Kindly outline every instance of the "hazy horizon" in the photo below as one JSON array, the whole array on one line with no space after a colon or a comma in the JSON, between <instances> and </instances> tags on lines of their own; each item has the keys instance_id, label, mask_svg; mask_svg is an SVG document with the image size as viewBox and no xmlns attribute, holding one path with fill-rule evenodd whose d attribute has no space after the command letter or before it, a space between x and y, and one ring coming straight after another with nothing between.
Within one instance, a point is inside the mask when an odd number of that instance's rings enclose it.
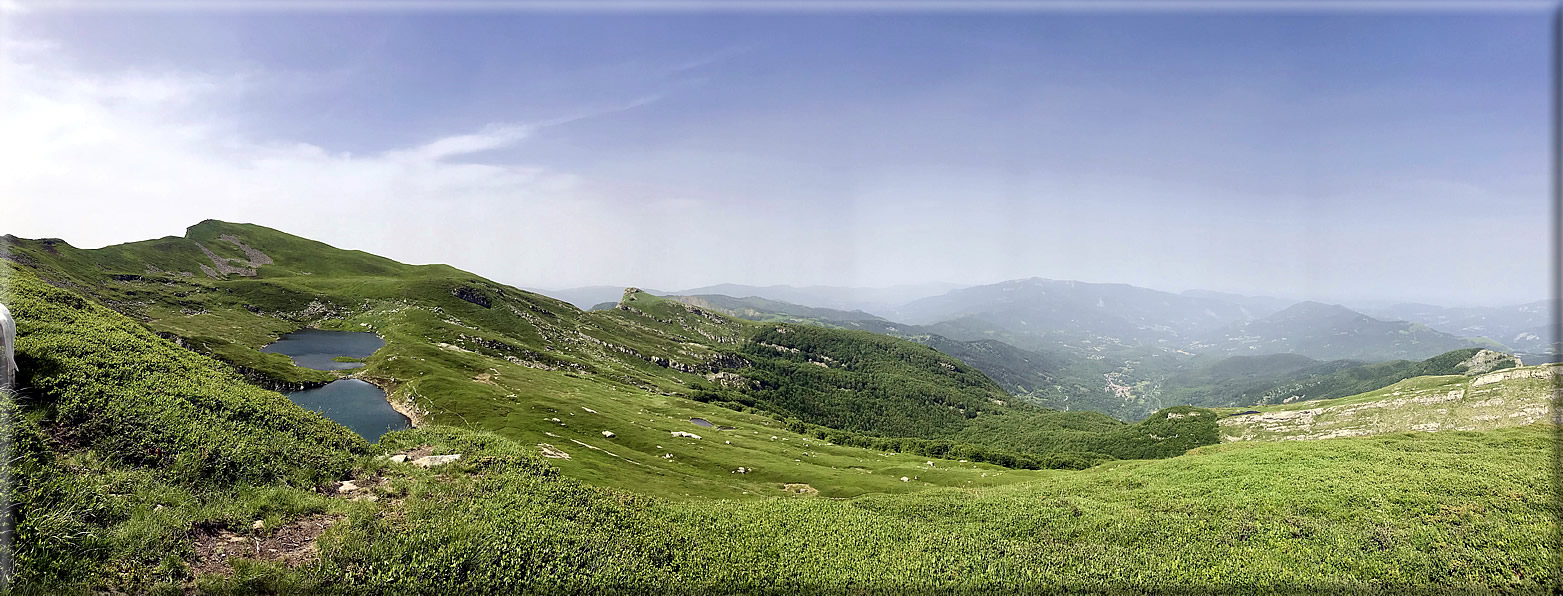
<instances>
[{"instance_id":1,"label":"hazy horizon","mask_svg":"<svg viewBox=\"0 0 1563 596\"><path fill-rule=\"evenodd\" d=\"M1133 285L1173 292L1197 289L1335 303L1416 302L1447 306L1511 306L1552 297L1552 263L1547 12L1054 12L941 14L629 13L187 12L57 10L24 2L0 7L1 194L12 198L1 233L58 238L86 248L174 235L206 218L251 223L412 263L444 262L511 285L555 289L600 285L682 289L719 284L868 287L945 282L969 286L1031 277Z\"/></svg>"}]
</instances>

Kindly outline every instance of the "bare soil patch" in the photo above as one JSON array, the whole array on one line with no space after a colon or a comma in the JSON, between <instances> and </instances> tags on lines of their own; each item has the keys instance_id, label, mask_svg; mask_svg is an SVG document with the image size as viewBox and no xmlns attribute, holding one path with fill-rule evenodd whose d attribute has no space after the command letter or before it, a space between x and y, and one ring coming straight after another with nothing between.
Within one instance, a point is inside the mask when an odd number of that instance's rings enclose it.
<instances>
[{"instance_id":1,"label":"bare soil patch","mask_svg":"<svg viewBox=\"0 0 1563 596\"><path fill-rule=\"evenodd\" d=\"M280 561L293 568L298 568L314 562L319 557L315 542L324 531L342 519L341 515L316 514L295 520L273 531L236 533L211 523L199 523L191 531L195 556L192 566L195 575L217 574L227 576L234 572L230 562L233 558L267 561Z\"/></svg>"}]
</instances>

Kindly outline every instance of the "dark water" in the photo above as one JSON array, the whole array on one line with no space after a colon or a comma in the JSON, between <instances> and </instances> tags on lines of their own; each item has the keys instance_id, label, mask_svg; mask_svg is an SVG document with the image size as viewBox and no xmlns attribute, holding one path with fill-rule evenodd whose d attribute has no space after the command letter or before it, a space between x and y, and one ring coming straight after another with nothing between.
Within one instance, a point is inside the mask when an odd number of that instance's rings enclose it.
<instances>
[{"instance_id":1,"label":"dark water","mask_svg":"<svg viewBox=\"0 0 1563 596\"><path fill-rule=\"evenodd\" d=\"M261 348L262 352L280 353L291 357L297 366L319 370L340 370L361 367L363 363L337 362L331 359L340 356L362 358L370 356L386 343L376 335L368 332L350 332L313 329L305 329L282 336L280 340Z\"/></svg>"},{"instance_id":2,"label":"dark water","mask_svg":"<svg viewBox=\"0 0 1563 596\"><path fill-rule=\"evenodd\" d=\"M323 414L332 420L356 432L371 442L377 441L383 433L409 428L409 420L393 409L387 401L385 392L373 384L356 379L341 379L318 388L286 394L290 399L300 406Z\"/></svg>"},{"instance_id":3,"label":"dark water","mask_svg":"<svg viewBox=\"0 0 1563 596\"><path fill-rule=\"evenodd\" d=\"M714 425L709 421L705 419L696 417L697 418L691 418L689 421L699 426L710 428Z\"/></svg>"}]
</instances>

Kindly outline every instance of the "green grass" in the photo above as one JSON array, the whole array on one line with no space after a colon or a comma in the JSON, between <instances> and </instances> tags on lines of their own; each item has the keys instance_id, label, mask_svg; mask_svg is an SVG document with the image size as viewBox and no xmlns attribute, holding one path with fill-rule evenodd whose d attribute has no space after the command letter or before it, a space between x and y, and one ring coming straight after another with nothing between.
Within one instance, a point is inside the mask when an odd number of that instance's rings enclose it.
<instances>
[{"instance_id":1,"label":"green grass","mask_svg":"<svg viewBox=\"0 0 1563 596\"><path fill-rule=\"evenodd\" d=\"M788 499L671 502L597 488L549 473L528 450L497 437L449 431L409 431L387 441L402 446L433 443L474 462L439 471L403 469L405 502L394 516L359 515L322 545L326 558L313 577L407 592L449 593L502 585L517 591L567 592L609 588L660 592L833 592L1125 590L1157 592L1443 593L1447 590L1538 594L1555 580L1552 508L1546 474L1551 438L1546 428L1529 427L1479 433L1408 434L1326 441L1210 446L1176 459L1119 463L1081 472L1052 471L1030 482L983 489L945 489L844 500Z\"/></svg>"},{"instance_id":2,"label":"green grass","mask_svg":"<svg viewBox=\"0 0 1563 596\"><path fill-rule=\"evenodd\" d=\"M60 243L11 247L34 265L0 268L0 293L17 318L24 391L0 399L16 458L10 495L19 508L16 556L19 592L401 593L518 592L952 592L1037 591L1406 593L1444 591L1539 593L1557 584L1554 488L1547 477L1555 429L1536 425L1474 432L1449 430L1321 440L1212 444L1229 429L1209 410L1170 407L1133 426L1100 415L994 403L994 383L932 349L880 336L739 321L669 301L630 294L622 308L592 314L446 267L407 267L356 252L298 261L330 247L207 221L190 232L217 254L238 258L238 249L206 237L231 231L279 260L255 278L142 284L112 278L114 270L158 257L162 270L180 263L180 239L77 253ZM275 334L304 325L377 332L388 342L354 373L391 386L391 399L418 410L426 427L389 434L377 445L244 380L238 368L200 352L246 361ZM256 518L270 528L322 511L346 517L319 539L320 561L304 568L239 563L236 576L191 578L190 532L199 525L245 531ZM1022 453L1125 458L1081 470L1019 470L959 459L971 445ZM1445 393L1469 377L1430 377L1324 405L1352 407ZM1467 398L1546 401L1548 380L1526 378L1465 388ZM373 503L327 498L312 487L346 478L384 477ZM425 470L372 457L419 446L464 456L455 464ZM884 401L875 420L852 422L832 393L843 386ZM919 432L916 453L940 448L947 458L841 444L902 440L881 431ZM750 401L737 409L687 398L703 391ZM717 371L762 382L758 392L725 385ZM538 442L567 451L569 460L542 459ZM1282 405L1276 412L1320 407L1318 403ZM697 427L692 416L732 430ZM191 352L156 334L182 338Z\"/></svg>"},{"instance_id":3,"label":"green grass","mask_svg":"<svg viewBox=\"0 0 1563 596\"><path fill-rule=\"evenodd\" d=\"M1408 379L1381 389L1347 397L1250 408L1225 408L1215 410L1225 416L1219 422L1222 441L1309 439L1416 431L1455 430L1486 430L1546 421L1555 404L1553 398L1559 365L1540 365L1507 369L1473 377L1458 375L1427 376ZM1502 375L1518 375L1522 377L1496 382L1484 382Z\"/></svg>"}]
</instances>

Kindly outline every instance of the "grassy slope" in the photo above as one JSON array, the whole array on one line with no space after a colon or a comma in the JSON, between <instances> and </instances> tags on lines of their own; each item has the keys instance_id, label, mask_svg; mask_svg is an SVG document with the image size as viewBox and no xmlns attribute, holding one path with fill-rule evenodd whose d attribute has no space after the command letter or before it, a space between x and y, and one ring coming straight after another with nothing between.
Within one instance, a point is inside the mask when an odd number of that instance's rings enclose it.
<instances>
[{"instance_id":1,"label":"grassy slope","mask_svg":"<svg viewBox=\"0 0 1563 596\"><path fill-rule=\"evenodd\" d=\"M1124 462L1080 472L1050 471L1036 481L988 489L945 489L841 501L811 499L669 502L593 489L542 472L528 451L496 439L475 440L460 433L409 431L390 440L397 445L432 444L493 459L435 474L411 470L386 493L406 498L402 510L391 516L360 516L324 541L325 564L297 582L334 581L432 593L450 593L502 585L554 592L614 588L662 592L744 592L957 590L988 593L996 590L1095 589L1250 593L1277 590L1329 593L1446 593L1452 589L1534 594L1556 579L1550 495L1545 486L1550 437L1543 427L1528 427L1478 433L1409 434L1327 441L1210 446L1169 460Z\"/></svg>"},{"instance_id":2,"label":"grassy slope","mask_svg":"<svg viewBox=\"0 0 1563 596\"><path fill-rule=\"evenodd\" d=\"M14 435L23 457L17 492L24 511L18 561L27 589L55 593L94 586L142 593L183 583L190 554L184 533L201 520L240 529L256 518L273 527L312 512L348 515L321 539L322 562L299 570L255 564L233 579L201 578L197 584L212 591L347 591L374 587L430 593L506 589L552 591L610 586L651 591L791 591L849 586L898 592L910 589L1027 590L1060 586L1194 591L1276 589L1397 593L1465 588L1531 592L1555 581L1546 463L1552 441L1546 428L1408 434L1321 441L1207 446L1173 459L1113 463L1084 471L1020 472L942 462L931 471L915 460L841 449L849 457L897 461L926 475L948 473L1009 486L949 488L850 499L662 499L598 488L552 471L529 442L436 426L387 436L380 452L426 444L465 456L460 464L428 471L367 460L353 434L244 384L221 363L179 350L117 315L16 272L8 278L9 300L26 330L20 351L32 383L48 390L25 401ZM112 435L59 442L56 412L122 386L130 366L147 380L135 396L119 395L79 412L99 419L86 426L110 435L152 419L137 438L170 450L168 458L126 460ZM344 474L389 476L375 503L348 503L299 488ZM478 356L399 341L409 347L370 358L402 374L443 370L442 354ZM177 464L209 450L184 438L221 427L242 467ZM403 307L396 313L359 314L399 330L437 330L396 322L396 316L438 317L426 309ZM310 428L311 443L276 439L274 421ZM569 383L601 382L489 358L481 362L511 365L500 373L550 372ZM628 399L665 399L671 408L701 408L690 401L642 392ZM755 434L752 451L771 454L784 442ZM581 408L566 392L558 404ZM629 466L604 472L628 476ZM589 462L579 455L562 466ZM273 472L228 474L233 469Z\"/></svg>"},{"instance_id":3,"label":"grassy slope","mask_svg":"<svg viewBox=\"0 0 1563 596\"><path fill-rule=\"evenodd\" d=\"M749 413L696 402L679 397L717 384L705 376L716 369L754 377L764 368L791 386L822 368L756 352L752 338L773 328L632 292L622 308L586 314L569 305L447 267L404 265L360 252L341 250L257 226L207 221L190 229L189 236L85 251L60 243L18 240L9 249L44 275L120 308L152 329L182 338L187 345L287 382L335 377L295 367L283 357L256 351L277 334L304 326L376 331L389 343L351 373L392 388L392 400L420 413L423 422L489 430L527 444L549 443L573 455L558 464L570 474L597 483L677 497L777 494L785 483L815 484L826 496L905 491L934 485L991 485L996 477L973 464L917 474L927 457L872 455L813 439L800 449L807 435L791 432L777 419L795 415L810 423L840 424L749 389ZM926 409L944 423L933 435L921 427L921 396L932 394L972 413L1004 395L978 373L928 348L867 333L826 332L831 350L897 347L894 358L857 357L861 370L831 370L831 392L813 391L811 403L839 412L852 407L857 396L836 390L841 386L885 398L882 420L851 429L880 434L948 437L997 428L1042 435L1050 427L1082 437L1090 434L1049 417L1030 417L1027 424L965 426L964 412ZM225 258L248 258L225 234L267 254L275 264L259 266L255 277L158 274L147 271L189 271L213 263L194 245L195 241ZM1008 436L981 441L1020 451L1053 451L1053 443L1026 444ZM687 421L694 416L740 430L709 433ZM735 352L763 366L723 368ZM671 431L695 432L705 439L673 441ZM739 466L759 470L751 475L732 474ZM819 335L801 326L795 337ZM1087 413L1092 424L1110 423ZM901 483L903 474L919 482Z\"/></svg>"},{"instance_id":4,"label":"grassy slope","mask_svg":"<svg viewBox=\"0 0 1563 596\"><path fill-rule=\"evenodd\" d=\"M1563 365L1550 364L1507 369L1474 377L1459 375L1426 376L1405 380L1377 390L1342 398L1301 402L1250 409L1230 408L1215 410L1227 416L1219 421L1222 441L1310 439L1412 431L1455 430L1485 430L1546 421L1551 408L1558 375ZM1520 377L1493 382L1511 376Z\"/></svg>"},{"instance_id":5,"label":"grassy slope","mask_svg":"<svg viewBox=\"0 0 1563 596\"><path fill-rule=\"evenodd\" d=\"M0 293L18 322L19 394L0 397L13 450L12 485L7 496L18 504L15 551L16 585L38 587L83 580L112 582L131 591L143 591L152 583L179 579L182 555L189 553L184 535L197 520L235 526L253 520L326 510L324 500L307 489L346 474L369 447L355 434L313 412L302 410L281 395L246 384L229 366L177 347L117 314L69 292L43 284L27 272L6 267L0 271Z\"/></svg>"}]
</instances>

